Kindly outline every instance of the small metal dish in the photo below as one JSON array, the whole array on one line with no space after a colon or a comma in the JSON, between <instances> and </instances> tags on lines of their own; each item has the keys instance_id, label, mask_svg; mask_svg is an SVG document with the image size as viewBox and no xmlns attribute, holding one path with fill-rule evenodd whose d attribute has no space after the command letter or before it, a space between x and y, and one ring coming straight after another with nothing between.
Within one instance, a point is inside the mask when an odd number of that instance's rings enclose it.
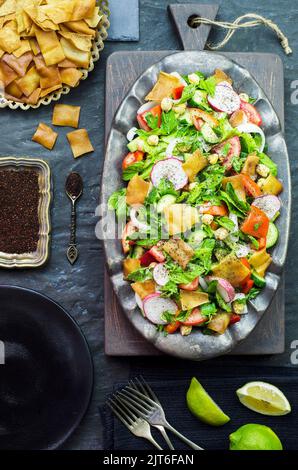
<instances>
[{"instance_id":1,"label":"small metal dish","mask_svg":"<svg viewBox=\"0 0 298 470\"><path fill-rule=\"evenodd\" d=\"M36 268L41 266L47 261L49 254L50 230L50 216L49 212L51 199L51 187L50 168L46 162L42 160L24 157L4 157L0 159L0 170L6 169L11 170L18 171L26 169L35 169L38 173L39 189L40 193L38 213L39 221L39 239L36 251L31 253L15 254L0 252L0 268Z\"/></svg>"}]
</instances>

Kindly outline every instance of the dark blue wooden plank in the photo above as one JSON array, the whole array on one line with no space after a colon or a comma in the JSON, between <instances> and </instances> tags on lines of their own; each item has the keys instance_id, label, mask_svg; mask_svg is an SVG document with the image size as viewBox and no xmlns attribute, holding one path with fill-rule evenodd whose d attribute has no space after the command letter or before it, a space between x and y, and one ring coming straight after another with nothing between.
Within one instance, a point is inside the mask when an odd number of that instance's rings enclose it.
<instances>
[{"instance_id":1,"label":"dark blue wooden plank","mask_svg":"<svg viewBox=\"0 0 298 470\"><path fill-rule=\"evenodd\" d=\"M139 41L139 0L131 0L127 1L119 0L110 0L109 5L110 10L111 14L110 17L110 21L111 25L109 31L109 41Z\"/></svg>"}]
</instances>

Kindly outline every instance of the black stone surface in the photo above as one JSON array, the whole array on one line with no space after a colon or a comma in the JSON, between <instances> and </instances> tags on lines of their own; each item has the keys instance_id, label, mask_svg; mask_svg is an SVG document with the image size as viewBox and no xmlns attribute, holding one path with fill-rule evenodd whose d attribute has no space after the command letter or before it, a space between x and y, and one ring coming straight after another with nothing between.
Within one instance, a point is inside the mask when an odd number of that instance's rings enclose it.
<instances>
[{"instance_id":1,"label":"black stone surface","mask_svg":"<svg viewBox=\"0 0 298 470\"><path fill-rule=\"evenodd\" d=\"M279 54L285 65L286 133L293 177L293 210L290 245L286 271L286 302L287 330L286 351L282 356L256 358L230 357L216 359L202 365L169 358L149 359L105 358L103 350L103 251L94 231L96 222L95 211L99 198L100 179L104 155L104 97L105 63L108 55L117 50L139 50L170 49L177 50L181 48L173 26L170 21L166 8L169 0L140 0L140 18L141 34L139 43L107 43L101 59L88 79L66 97L62 98L61 102L82 106L80 126L87 128L96 151L92 154L74 161L64 135L72 129L59 128L59 137L54 151L50 152L30 141L40 120L50 125L53 105L28 112L0 110L0 141L1 155L33 156L43 158L51 165L54 187L54 201L52 209L53 239L50 261L44 268L33 271L0 271L0 284L20 285L43 292L57 301L77 320L87 338L92 352L95 368L95 386L91 406L84 420L63 448L68 449L102 449L102 428L99 412L99 408L112 388L114 382L120 382L139 371L154 377L156 372L165 380L182 372L188 376L199 375L201 367L208 368L212 376L212 365L282 365L295 367L291 362L291 343L298 338L298 322L296 304L296 287L298 275L297 204L297 179L296 142L298 115L298 104L291 104L291 95L298 84L298 64L297 60L298 42L298 10L290 0L263 0L226 0L220 1L219 19L230 20L241 14L254 11L275 21L287 34L294 52L292 56L286 57L273 33L263 28L238 32L224 50L241 51L273 52ZM69 234L70 205L64 193L65 179L70 171L78 171L82 175L85 186L84 194L78 204L78 239L80 258L72 268L65 257ZM222 37L220 31L211 34L211 39L216 40ZM173 3L189 3L182 1L170 0ZM200 0L201 4L209 1Z\"/></svg>"}]
</instances>

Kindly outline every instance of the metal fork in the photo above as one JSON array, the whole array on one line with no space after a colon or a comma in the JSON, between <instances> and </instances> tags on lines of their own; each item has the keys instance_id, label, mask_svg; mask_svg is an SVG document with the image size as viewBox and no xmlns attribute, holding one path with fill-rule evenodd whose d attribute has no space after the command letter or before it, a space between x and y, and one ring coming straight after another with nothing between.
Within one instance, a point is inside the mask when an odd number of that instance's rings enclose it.
<instances>
[{"instance_id":1,"label":"metal fork","mask_svg":"<svg viewBox=\"0 0 298 470\"><path fill-rule=\"evenodd\" d=\"M136 390L138 391L138 390L161 406L161 404L158 398L154 392L149 385L143 378L141 375L140 380L137 377L133 380L129 381L130 386ZM152 422L150 418L148 418L148 422L154 427L159 430L162 435L167 443L170 449L174 450L173 444L169 438L167 433L163 425L156 424ZM131 403L130 406L132 406Z\"/></svg>"},{"instance_id":2,"label":"metal fork","mask_svg":"<svg viewBox=\"0 0 298 470\"><path fill-rule=\"evenodd\" d=\"M157 403L147 396L129 385L122 390L123 391L117 393L119 394L126 405L130 404L138 415L149 422L153 425L157 425L162 426L169 430L179 438L193 449L198 450L205 450L184 436L179 432L171 425L167 422L164 411L160 404Z\"/></svg>"},{"instance_id":3,"label":"metal fork","mask_svg":"<svg viewBox=\"0 0 298 470\"><path fill-rule=\"evenodd\" d=\"M161 446L156 442L151 433L150 426L148 422L144 419L138 416L132 411L131 407L128 407L118 395L113 396L114 399L110 398L107 403L110 408L119 419L129 430L133 434L138 437L141 437L148 440L150 442L159 450L163 450Z\"/></svg>"}]
</instances>

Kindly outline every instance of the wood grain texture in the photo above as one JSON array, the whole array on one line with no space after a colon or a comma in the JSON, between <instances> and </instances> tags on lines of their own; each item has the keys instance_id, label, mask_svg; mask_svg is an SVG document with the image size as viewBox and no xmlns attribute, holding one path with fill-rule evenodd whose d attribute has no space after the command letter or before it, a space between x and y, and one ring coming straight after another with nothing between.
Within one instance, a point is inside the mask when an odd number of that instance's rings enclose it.
<instances>
[{"instance_id":1,"label":"wood grain texture","mask_svg":"<svg viewBox=\"0 0 298 470\"><path fill-rule=\"evenodd\" d=\"M168 7L169 11L171 14L179 35L184 50L203 50L205 46L211 27L208 25L201 25L196 28L189 27L188 22L189 18L196 16L202 17L214 20L217 14L220 5L186 4L173 4Z\"/></svg>"},{"instance_id":2,"label":"wood grain texture","mask_svg":"<svg viewBox=\"0 0 298 470\"><path fill-rule=\"evenodd\" d=\"M121 52L113 54L108 58L106 76L106 113L105 118L107 138L115 112L134 82L143 71L167 55L174 53L176 51L157 51L153 52ZM130 323L122 311L114 294L108 275L106 273L105 280L105 351L107 355L116 356L154 356L162 354L143 338ZM231 354L252 355L277 354L284 351L285 328L284 323L284 278L270 307L250 336L236 347ZM275 54L251 53L224 53L229 58L234 60L248 69L264 90L274 107L284 128L284 85L283 68L281 60Z\"/></svg>"}]
</instances>

